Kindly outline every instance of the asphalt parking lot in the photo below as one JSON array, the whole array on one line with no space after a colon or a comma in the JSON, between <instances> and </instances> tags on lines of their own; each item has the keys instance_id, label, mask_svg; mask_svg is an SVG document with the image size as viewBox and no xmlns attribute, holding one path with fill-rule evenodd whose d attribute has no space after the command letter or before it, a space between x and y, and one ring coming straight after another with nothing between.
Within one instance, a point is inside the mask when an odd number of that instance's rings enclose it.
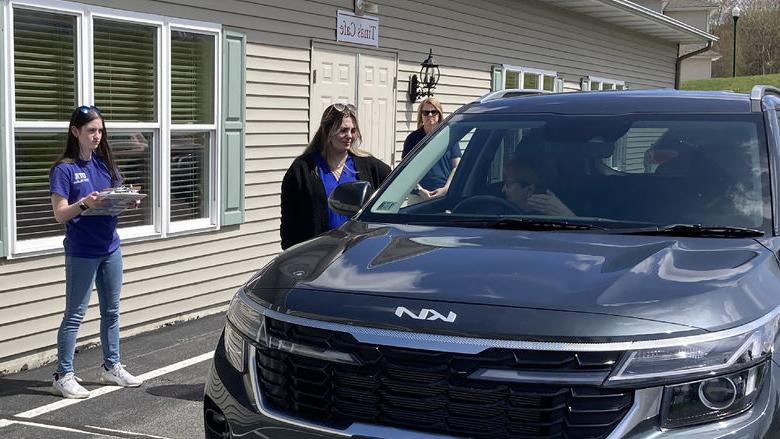
<instances>
[{"instance_id":1,"label":"asphalt parking lot","mask_svg":"<svg viewBox=\"0 0 780 439\"><path fill-rule=\"evenodd\" d=\"M51 364L32 370L0 377L0 438L51 438L76 439L89 437L122 438L203 438L202 399L206 372L215 346L224 323L224 313L165 327L143 334L125 339L121 341L122 362L130 372L145 379L143 386L134 389L98 385L96 379L102 356L100 346L79 350L75 359L76 372L92 395L85 400L68 400L50 394L52 374L56 366Z\"/></svg>"}]
</instances>

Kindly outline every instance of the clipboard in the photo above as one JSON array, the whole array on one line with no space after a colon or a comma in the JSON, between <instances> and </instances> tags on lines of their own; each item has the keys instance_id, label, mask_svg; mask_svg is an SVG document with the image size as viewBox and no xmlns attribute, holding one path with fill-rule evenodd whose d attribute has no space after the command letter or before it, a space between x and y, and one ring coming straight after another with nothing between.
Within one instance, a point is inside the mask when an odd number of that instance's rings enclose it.
<instances>
[{"instance_id":1,"label":"clipboard","mask_svg":"<svg viewBox=\"0 0 780 439\"><path fill-rule=\"evenodd\" d=\"M106 189L99 192L98 199L102 204L98 207L90 208L81 213L82 216L117 216L129 207L130 203L145 198L147 195L132 189L124 186Z\"/></svg>"}]
</instances>

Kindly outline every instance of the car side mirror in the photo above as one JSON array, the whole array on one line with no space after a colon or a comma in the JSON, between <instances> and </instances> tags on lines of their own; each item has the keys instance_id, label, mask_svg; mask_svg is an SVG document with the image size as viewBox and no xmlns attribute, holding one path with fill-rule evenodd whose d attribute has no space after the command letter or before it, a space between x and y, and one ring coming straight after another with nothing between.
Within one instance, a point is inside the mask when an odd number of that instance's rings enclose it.
<instances>
[{"instance_id":1,"label":"car side mirror","mask_svg":"<svg viewBox=\"0 0 780 439\"><path fill-rule=\"evenodd\" d=\"M340 214L350 217L357 213L368 200L373 193L373 188L370 182L364 181L354 181L341 184L335 187L328 199L328 203L331 209Z\"/></svg>"}]
</instances>

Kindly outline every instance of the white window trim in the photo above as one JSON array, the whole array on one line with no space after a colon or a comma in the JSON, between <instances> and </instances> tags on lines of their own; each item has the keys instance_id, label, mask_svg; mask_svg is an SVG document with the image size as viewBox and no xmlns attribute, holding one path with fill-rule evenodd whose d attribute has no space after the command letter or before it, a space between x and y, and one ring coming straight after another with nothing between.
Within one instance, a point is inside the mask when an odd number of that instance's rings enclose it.
<instances>
[{"instance_id":1,"label":"white window trim","mask_svg":"<svg viewBox=\"0 0 780 439\"><path fill-rule=\"evenodd\" d=\"M518 72L518 89L531 90L543 90L544 84L544 76L549 76L553 78L554 90L556 89L555 80L558 76L556 71L545 70L525 67L505 64L503 66L503 70L504 86L508 72ZM524 87L524 74L537 74L539 87L531 89Z\"/></svg>"},{"instance_id":2,"label":"white window trim","mask_svg":"<svg viewBox=\"0 0 780 439\"><path fill-rule=\"evenodd\" d=\"M217 230L220 228L220 155L221 141L222 27L218 24L108 8L58 0L5 0L6 7L3 19L7 31L4 43L6 58L6 75L4 83L5 102L6 148L4 158L8 182L15 182L15 156L14 139L16 130L60 132L67 130L68 122L15 121L15 106L13 34L13 11L15 7L76 16L76 48L77 102L88 105L94 103L93 86L92 19L97 18L156 26L159 49L157 53L157 123L107 122L106 127L108 131L138 130L155 132L151 147L153 156L158 159L158 165L152 171L151 177L157 192L148 198L153 204L153 224L142 226L117 229L120 239L128 241L163 239L171 235ZM213 35L214 42L214 124L174 125L170 124L170 36L172 30L176 30ZM210 131L210 160L212 171L209 176L209 218L170 223L170 135L173 131ZM9 226L6 238L8 245L8 259L62 252L62 242L64 235L20 241L16 240L15 184L5 184L7 218L0 218Z\"/></svg>"},{"instance_id":3,"label":"white window trim","mask_svg":"<svg viewBox=\"0 0 780 439\"><path fill-rule=\"evenodd\" d=\"M617 85L622 85L626 89L627 89L625 81L595 76L588 76L587 80L589 85L589 90L593 90L590 85L594 82L599 82L600 88L596 91L602 91L604 84L610 84L614 87L608 90L615 90Z\"/></svg>"}]
</instances>

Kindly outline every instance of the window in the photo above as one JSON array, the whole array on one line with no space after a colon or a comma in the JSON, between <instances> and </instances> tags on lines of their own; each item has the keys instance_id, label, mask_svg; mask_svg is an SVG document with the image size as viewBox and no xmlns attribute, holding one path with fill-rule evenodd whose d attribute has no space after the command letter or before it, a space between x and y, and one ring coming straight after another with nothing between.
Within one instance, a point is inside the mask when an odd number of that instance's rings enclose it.
<instances>
[{"instance_id":1,"label":"window","mask_svg":"<svg viewBox=\"0 0 780 439\"><path fill-rule=\"evenodd\" d=\"M11 176L10 254L50 251L60 248L64 227L53 220L49 192L49 168L61 152L67 138L68 122L72 109L81 104L93 104L99 108L106 122L107 135L125 183L141 186L148 195L139 209L120 215L119 232L122 238L165 236L176 233L215 229L219 223L218 186L220 74L219 68L221 31L218 25L180 20L49 0L42 4L10 2L12 49L8 57L13 80L8 86L13 98L7 122L13 144L9 150L13 165Z\"/></svg>"},{"instance_id":2,"label":"window","mask_svg":"<svg viewBox=\"0 0 780 439\"><path fill-rule=\"evenodd\" d=\"M519 67L503 65L504 75L504 89L511 89L543 90L550 91L562 91L556 89L556 81L557 73L552 71L548 71Z\"/></svg>"},{"instance_id":3,"label":"window","mask_svg":"<svg viewBox=\"0 0 780 439\"><path fill-rule=\"evenodd\" d=\"M625 81L590 76L581 80L581 89L584 91L598 91L621 90L627 90L628 87Z\"/></svg>"}]
</instances>

